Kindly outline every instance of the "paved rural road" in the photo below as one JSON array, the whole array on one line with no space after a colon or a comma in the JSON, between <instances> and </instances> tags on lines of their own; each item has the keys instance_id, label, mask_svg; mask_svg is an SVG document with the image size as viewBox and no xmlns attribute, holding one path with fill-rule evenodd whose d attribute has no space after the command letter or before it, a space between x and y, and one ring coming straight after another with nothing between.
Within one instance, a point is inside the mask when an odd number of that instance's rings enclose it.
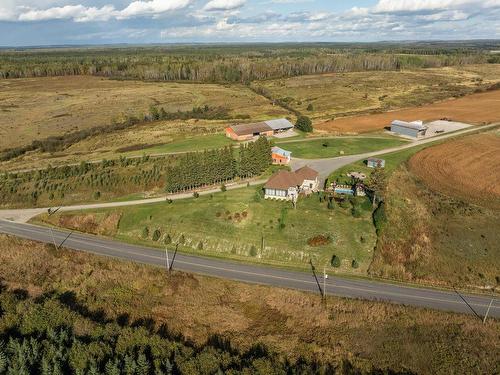
<instances>
[{"instance_id":1,"label":"paved rural road","mask_svg":"<svg viewBox=\"0 0 500 375\"><path fill-rule=\"evenodd\" d=\"M474 314L463 300L455 292L405 286L359 279L349 279L334 277L329 277L326 283L327 294L332 294L337 296L385 301L409 305L463 313ZM161 250L146 247L127 244L95 236L77 233L53 229L53 238L49 228L0 220L0 232L27 239L48 243L52 243L54 239L58 245L64 241L64 247L96 254L130 261L158 266L166 266L166 257ZM262 266L245 264L210 258L206 258L181 254L177 254L173 269L251 283L301 290L318 293L317 284L312 274L284 270ZM480 317L484 316L491 301L489 316L500 318L500 301L496 299L492 301L492 297L475 295L464 295L465 300ZM323 285L322 275L318 275L321 285Z\"/></svg>"}]
</instances>

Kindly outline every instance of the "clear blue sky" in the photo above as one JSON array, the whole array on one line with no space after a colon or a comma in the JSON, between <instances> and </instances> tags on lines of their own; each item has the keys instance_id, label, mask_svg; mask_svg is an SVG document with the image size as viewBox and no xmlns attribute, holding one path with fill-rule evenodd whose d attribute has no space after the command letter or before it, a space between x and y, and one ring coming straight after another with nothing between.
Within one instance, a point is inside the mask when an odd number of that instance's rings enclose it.
<instances>
[{"instance_id":1,"label":"clear blue sky","mask_svg":"<svg viewBox=\"0 0 500 375\"><path fill-rule=\"evenodd\" d=\"M211 42L353 41L407 40L500 38L500 0L363 0L355 1L333 0L93 0L0 0L0 46L72 44Z\"/></svg>"}]
</instances>

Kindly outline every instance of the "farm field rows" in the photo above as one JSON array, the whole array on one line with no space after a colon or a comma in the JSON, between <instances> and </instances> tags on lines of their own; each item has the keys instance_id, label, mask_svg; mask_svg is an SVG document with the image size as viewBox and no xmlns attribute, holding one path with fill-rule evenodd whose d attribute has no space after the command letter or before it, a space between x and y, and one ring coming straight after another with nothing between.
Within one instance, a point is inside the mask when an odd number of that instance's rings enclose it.
<instances>
[{"instance_id":1,"label":"farm field rows","mask_svg":"<svg viewBox=\"0 0 500 375\"><path fill-rule=\"evenodd\" d=\"M28 144L33 140L103 125L111 125L113 121L120 121L126 116L138 116L147 112L151 105L162 107L168 112L186 111L198 106L227 107L230 116L247 116L256 120L284 116L289 113L278 106L272 106L268 100L241 85L200 84L128 81L120 81L88 76L34 78L10 80L0 80L0 150L7 148Z\"/></svg>"},{"instance_id":2,"label":"farm field rows","mask_svg":"<svg viewBox=\"0 0 500 375\"><path fill-rule=\"evenodd\" d=\"M297 210L292 208L290 203L262 199L258 192L261 186L238 189L192 199L177 200L171 204L165 203L115 209L62 213L49 217L44 215L39 219L56 225L88 232L88 222L97 228L111 215L119 216L117 227L110 231L119 239L135 243L141 243L161 247L167 237L174 243L181 242L182 251L194 253L290 267L307 268L310 256L320 267L330 267L331 256L336 255L342 260L341 272L364 275L371 260L375 237L371 216L371 204L363 199L359 203L359 216L354 218L350 202L345 208L335 205L335 209L328 210L326 200L321 203L316 195L300 200ZM353 269L351 264L354 259L359 263L359 268Z\"/></svg>"},{"instance_id":3,"label":"farm field rows","mask_svg":"<svg viewBox=\"0 0 500 375\"><path fill-rule=\"evenodd\" d=\"M415 108L410 108L381 113L372 114L341 118L333 121L328 121L316 124L315 128L321 131L332 133L346 133L350 134L370 132L380 130L390 126L391 122L395 119L410 121L418 120L429 121L445 118L464 123L475 124L491 123L500 121L500 90L487 91L489 92L478 93L455 99L448 100Z\"/></svg>"},{"instance_id":4,"label":"farm field rows","mask_svg":"<svg viewBox=\"0 0 500 375\"><path fill-rule=\"evenodd\" d=\"M489 86L500 81L500 66L492 64L460 67L408 70L397 72L366 72L340 73L304 76L268 81L258 84L270 93L273 98L279 99L295 109L312 117L316 123L326 120L330 120L334 117L366 112L385 111L401 108L414 107L454 97L473 93L476 89Z\"/></svg>"},{"instance_id":5,"label":"farm field rows","mask_svg":"<svg viewBox=\"0 0 500 375\"><path fill-rule=\"evenodd\" d=\"M409 170L432 189L448 195L454 196L469 202L481 204L489 207L494 206L500 209L500 131L493 133L476 135L453 141L421 151L412 157L409 162Z\"/></svg>"}]
</instances>

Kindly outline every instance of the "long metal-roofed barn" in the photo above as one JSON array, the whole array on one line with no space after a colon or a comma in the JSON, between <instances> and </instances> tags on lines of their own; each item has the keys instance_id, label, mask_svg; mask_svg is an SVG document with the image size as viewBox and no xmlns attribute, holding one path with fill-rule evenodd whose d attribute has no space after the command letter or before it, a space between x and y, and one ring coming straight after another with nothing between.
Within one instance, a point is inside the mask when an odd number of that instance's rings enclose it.
<instances>
[{"instance_id":1,"label":"long metal-roofed barn","mask_svg":"<svg viewBox=\"0 0 500 375\"><path fill-rule=\"evenodd\" d=\"M394 120L391 124L391 132L398 134L415 138L417 138L421 136L425 136L427 129L426 125L423 125L422 121L417 121L409 122L398 120Z\"/></svg>"},{"instance_id":2,"label":"long metal-roofed barn","mask_svg":"<svg viewBox=\"0 0 500 375\"><path fill-rule=\"evenodd\" d=\"M250 140L255 137L262 136L260 135L271 136L283 132L293 128L293 124L285 118L279 119L269 120L257 123L243 124L234 125L230 127L226 128L226 136L234 140L241 141Z\"/></svg>"}]
</instances>

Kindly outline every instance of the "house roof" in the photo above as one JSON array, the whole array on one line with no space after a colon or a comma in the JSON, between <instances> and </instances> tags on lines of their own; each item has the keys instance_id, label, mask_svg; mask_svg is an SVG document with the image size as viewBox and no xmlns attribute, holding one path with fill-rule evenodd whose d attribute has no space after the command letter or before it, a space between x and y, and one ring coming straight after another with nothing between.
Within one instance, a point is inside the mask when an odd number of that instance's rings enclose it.
<instances>
[{"instance_id":1,"label":"house roof","mask_svg":"<svg viewBox=\"0 0 500 375\"><path fill-rule=\"evenodd\" d=\"M286 157L290 157L292 153L293 152L288 151L276 146L275 146L271 148L272 152L273 153L278 154L283 156Z\"/></svg>"},{"instance_id":2,"label":"house roof","mask_svg":"<svg viewBox=\"0 0 500 375\"><path fill-rule=\"evenodd\" d=\"M395 120L390 124L392 125L399 126L415 130L419 130L418 131L427 129L428 128L421 123L419 122L407 122L405 121Z\"/></svg>"},{"instance_id":3,"label":"house roof","mask_svg":"<svg viewBox=\"0 0 500 375\"><path fill-rule=\"evenodd\" d=\"M233 132L239 136L271 131L278 130L285 130L293 128L293 124L286 119L282 118L283 119L277 119L254 123L233 125L230 128Z\"/></svg>"},{"instance_id":4,"label":"house roof","mask_svg":"<svg viewBox=\"0 0 500 375\"><path fill-rule=\"evenodd\" d=\"M373 157L370 157L366 160L369 161L379 162L383 162L386 160L382 159L381 159Z\"/></svg>"},{"instance_id":5,"label":"house roof","mask_svg":"<svg viewBox=\"0 0 500 375\"><path fill-rule=\"evenodd\" d=\"M265 188L278 189L286 190L287 188L298 186L302 184L303 180L293 172L282 170L272 175L265 185Z\"/></svg>"},{"instance_id":6,"label":"house roof","mask_svg":"<svg viewBox=\"0 0 500 375\"><path fill-rule=\"evenodd\" d=\"M319 173L315 170L307 166L305 166L295 171L295 174L302 178L302 182L304 180L314 180L318 177Z\"/></svg>"},{"instance_id":7,"label":"house roof","mask_svg":"<svg viewBox=\"0 0 500 375\"><path fill-rule=\"evenodd\" d=\"M229 128L232 129L234 133L240 136L243 135L247 135L257 133L272 131L273 129L265 123L264 122L260 122L258 123L244 124L234 125Z\"/></svg>"},{"instance_id":8,"label":"house roof","mask_svg":"<svg viewBox=\"0 0 500 375\"><path fill-rule=\"evenodd\" d=\"M301 186L304 180L314 180L318 176L318 172L307 166L301 168L294 172L282 170L274 174L267 182L264 187L274 189L280 189L285 190L291 187Z\"/></svg>"},{"instance_id":9,"label":"house roof","mask_svg":"<svg viewBox=\"0 0 500 375\"><path fill-rule=\"evenodd\" d=\"M281 118L281 119L268 120L264 122L274 130L281 130L290 129L294 127L292 123L286 119L285 118Z\"/></svg>"}]
</instances>

